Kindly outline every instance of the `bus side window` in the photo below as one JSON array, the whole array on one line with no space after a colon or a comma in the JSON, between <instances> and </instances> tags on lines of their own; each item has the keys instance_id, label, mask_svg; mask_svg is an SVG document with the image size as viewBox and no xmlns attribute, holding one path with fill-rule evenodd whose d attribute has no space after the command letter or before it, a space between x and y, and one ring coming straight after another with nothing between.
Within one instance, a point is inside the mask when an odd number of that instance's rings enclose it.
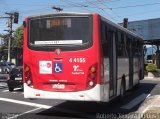
<instances>
[{"instance_id":1,"label":"bus side window","mask_svg":"<svg viewBox=\"0 0 160 119\"><path fill-rule=\"evenodd\" d=\"M121 32L118 32L118 36L117 49L117 55L118 57L122 57L123 55L122 51L123 47L121 41L122 43L122 39L121 35L122 37Z\"/></svg>"},{"instance_id":2,"label":"bus side window","mask_svg":"<svg viewBox=\"0 0 160 119\"><path fill-rule=\"evenodd\" d=\"M102 45L103 55L104 57L108 57L108 46L107 33L107 27L106 26L102 21L101 26L101 41Z\"/></svg>"}]
</instances>

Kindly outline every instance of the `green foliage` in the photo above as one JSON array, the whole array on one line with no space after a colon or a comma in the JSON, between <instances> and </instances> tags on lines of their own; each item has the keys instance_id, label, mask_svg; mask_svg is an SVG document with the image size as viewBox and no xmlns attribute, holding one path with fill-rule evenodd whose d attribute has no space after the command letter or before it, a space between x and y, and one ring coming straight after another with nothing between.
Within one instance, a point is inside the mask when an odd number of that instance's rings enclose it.
<instances>
[{"instance_id":1,"label":"green foliage","mask_svg":"<svg viewBox=\"0 0 160 119\"><path fill-rule=\"evenodd\" d=\"M1 44L2 42L1 46L2 44L4 48L5 46L5 48L9 46L7 45L8 43L8 37L9 39L8 34L0 34L0 36L2 39L0 40L2 40Z\"/></svg>"},{"instance_id":2,"label":"green foliage","mask_svg":"<svg viewBox=\"0 0 160 119\"><path fill-rule=\"evenodd\" d=\"M12 37L11 38L11 59L13 58L17 60L17 65L19 61L20 63L20 60L22 60L23 42L23 25L22 25L16 29ZM0 60L2 59L7 60L7 57L8 53L7 55L8 43L9 35L7 34L0 34L1 39L2 37L3 42L2 46L0 48Z\"/></svg>"},{"instance_id":3,"label":"green foliage","mask_svg":"<svg viewBox=\"0 0 160 119\"><path fill-rule=\"evenodd\" d=\"M146 70L149 72L153 72L157 70L157 66L154 64L149 64L146 66Z\"/></svg>"},{"instance_id":4,"label":"green foliage","mask_svg":"<svg viewBox=\"0 0 160 119\"><path fill-rule=\"evenodd\" d=\"M23 45L23 26L21 26L17 28L14 35L14 39L12 40L11 47L14 48L22 49Z\"/></svg>"},{"instance_id":5,"label":"green foliage","mask_svg":"<svg viewBox=\"0 0 160 119\"><path fill-rule=\"evenodd\" d=\"M21 24L21 26L17 28L14 34L14 35L11 40L11 48L12 50L17 49L22 49L23 45L23 27ZM3 46L4 48L8 48L8 41L9 37L8 34L0 34L0 36L2 39L4 43ZM3 49L2 47L1 49Z\"/></svg>"}]
</instances>

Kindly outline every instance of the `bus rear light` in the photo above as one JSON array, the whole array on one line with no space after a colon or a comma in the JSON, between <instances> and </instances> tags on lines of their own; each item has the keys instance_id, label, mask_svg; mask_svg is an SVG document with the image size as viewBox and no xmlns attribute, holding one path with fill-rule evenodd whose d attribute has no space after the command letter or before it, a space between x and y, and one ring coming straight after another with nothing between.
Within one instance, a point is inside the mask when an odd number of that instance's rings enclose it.
<instances>
[{"instance_id":1,"label":"bus rear light","mask_svg":"<svg viewBox=\"0 0 160 119\"><path fill-rule=\"evenodd\" d=\"M26 85L31 85L32 83L30 79L29 80L28 79L26 83L28 84Z\"/></svg>"},{"instance_id":2,"label":"bus rear light","mask_svg":"<svg viewBox=\"0 0 160 119\"><path fill-rule=\"evenodd\" d=\"M88 75L89 80L90 79L92 79L96 78L96 74L94 73L92 73Z\"/></svg>"},{"instance_id":3,"label":"bus rear light","mask_svg":"<svg viewBox=\"0 0 160 119\"><path fill-rule=\"evenodd\" d=\"M94 87L96 83L96 78L97 80L96 76L97 78L97 64L94 65L93 65L89 68L88 75L87 80L88 78L87 83L87 88L89 89Z\"/></svg>"},{"instance_id":4,"label":"bus rear light","mask_svg":"<svg viewBox=\"0 0 160 119\"><path fill-rule=\"evenodd\" d=\"M29 66L25 65L25 67L24 71L27 72L30 70Z\"/></svg>"},{"instance_id":5,"label":"bus rear light","mask_svg":"<svg viewBox=\"0 0 160 119\"><path fill-rule=\"evenodd\" d=\"M92 72L90 73L95 73L96 71L96 67L95 66L91 66L90 70Z\"/></svg>"},{"instance_id":6,"label":"bus rear light","mask_svg":"<svg viewBox=\"0 0 160 119\"><path fill-rule=\"evenodd\" d=\"M92 80L88 82L88 84L91 88L92 87L94 86L94 80L93 82Z\"/></svg>"},{"instance_id":7,"label":"bus rear light","mask_svg":"<svg viewBox=\"0 0 160 119\"><path fill-rule=\"evenodd\" d=\"M28 65L24 64L24 80L27 85L31 87L33 87L33 83L32 78L30 67Z\"/></svg>"}]
</instances>

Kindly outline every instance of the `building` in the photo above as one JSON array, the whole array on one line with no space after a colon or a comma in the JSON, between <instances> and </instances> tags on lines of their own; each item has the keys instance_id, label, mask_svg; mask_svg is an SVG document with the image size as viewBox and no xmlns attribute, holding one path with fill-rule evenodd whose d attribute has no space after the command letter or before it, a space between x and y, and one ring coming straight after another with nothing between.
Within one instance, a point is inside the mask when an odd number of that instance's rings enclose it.
<instances>
[{"instance_id":1,"label":"building","mask_svg":"<svg viewBox=\"0 0 160 119\"><path fill-rule=\"evenodd\" d=\"M154 49L151 51L155 50L155 45L156 47L156 51L154 52L156 55L156 63L159 68L160 66L160 48L159 50L160 42L160 18L156 18L158 19L152 19L146 20L136 21L128 22L127 29L128 29L133 32L135 33L144 39L144 44L147 45L154 45Z\"/></svg>"}]
</instances>

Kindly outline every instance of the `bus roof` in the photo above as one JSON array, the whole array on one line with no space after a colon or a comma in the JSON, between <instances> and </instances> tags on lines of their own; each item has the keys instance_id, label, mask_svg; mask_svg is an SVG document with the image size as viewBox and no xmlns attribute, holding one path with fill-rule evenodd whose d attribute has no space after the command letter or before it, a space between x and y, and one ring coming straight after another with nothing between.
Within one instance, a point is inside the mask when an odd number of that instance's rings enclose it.
<instances>
[{"instance_id":1,"label":"bus roof","mask_svg":"<svg viewBox=\"0 0 160 119\"><path fill-rule=\"evenodd\" d=\"M87 13L73 12L58 12L54 13L47 13L36 15L30 16L27 18L32 18L44 16L57 15L57 14L60 15L92 15L94 13Z\"/></svg>"}]
</instances>

